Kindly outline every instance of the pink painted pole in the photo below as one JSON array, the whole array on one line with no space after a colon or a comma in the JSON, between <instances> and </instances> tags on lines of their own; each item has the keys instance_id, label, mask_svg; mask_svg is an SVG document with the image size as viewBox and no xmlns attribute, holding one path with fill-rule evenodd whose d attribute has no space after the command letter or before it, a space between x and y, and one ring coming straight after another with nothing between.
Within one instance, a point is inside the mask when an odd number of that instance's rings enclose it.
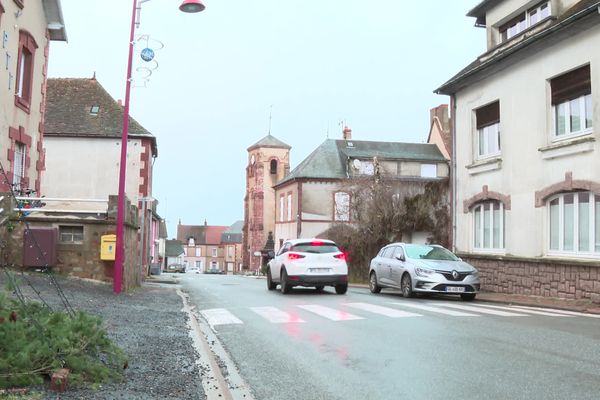
<instances>
[{"instance_id":1,"label":"pink painted pole","mask_svg":"<svg viewBox=\"0 0 600 400\"><path fill-rule=\"evenodd\" d=\"M121 149L119 179L116 232L116 242L113 287L114 294L120 294L122 290L124 255L124 233L125 197L126 172L127 164L127 150L129 122L129 112L131 85L132 65L133 61L134 39L137 0L133 0L133 8L132 12L129 45L126 86L123 115L123 124L121 142Z\"/></svg>"}]
</instances>

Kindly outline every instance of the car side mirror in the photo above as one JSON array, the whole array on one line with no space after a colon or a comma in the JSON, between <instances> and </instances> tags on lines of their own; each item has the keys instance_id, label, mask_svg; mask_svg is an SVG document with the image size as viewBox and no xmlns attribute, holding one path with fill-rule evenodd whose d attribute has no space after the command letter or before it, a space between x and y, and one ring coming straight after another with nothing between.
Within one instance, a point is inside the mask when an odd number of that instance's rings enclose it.
<instances>
[{"instance_id":1,"label":"car side mirror","mask_svg":"<svg viewBox=\"0 0 600 400\"><path fill-rule=\"evenodd\" d=\"M405 261L405 259L404 255L398 255L400 256L396 256L395 258L400 261Z\"/></svg>"}]
</instances>

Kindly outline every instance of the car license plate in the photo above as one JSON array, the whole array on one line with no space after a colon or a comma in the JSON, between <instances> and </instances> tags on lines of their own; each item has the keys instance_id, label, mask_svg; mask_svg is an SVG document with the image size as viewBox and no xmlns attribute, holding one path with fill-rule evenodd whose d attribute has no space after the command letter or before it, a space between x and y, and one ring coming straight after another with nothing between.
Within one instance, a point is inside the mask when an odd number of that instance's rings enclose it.
<instances>
[{"instance_id":1,"label":"car license plate","mask_svg":"<svg viewBox=\"0 0 600 400\"><path fill-rule=\"evenodd\" d=\"M449 286L445 288L447 292L460 293L465 291L465 288L463 287L457 287Z\"/></svg>"},{"instance_id":2,"label":"car license plate","mask_svg":"<svg viewBox=\"0 0 600 400\"><path fill-rule=\"evenodd\" d=\"M330 268L309 268L310 272L319 273L326 273L330 272Z\"/></svg>"}]
</instances>

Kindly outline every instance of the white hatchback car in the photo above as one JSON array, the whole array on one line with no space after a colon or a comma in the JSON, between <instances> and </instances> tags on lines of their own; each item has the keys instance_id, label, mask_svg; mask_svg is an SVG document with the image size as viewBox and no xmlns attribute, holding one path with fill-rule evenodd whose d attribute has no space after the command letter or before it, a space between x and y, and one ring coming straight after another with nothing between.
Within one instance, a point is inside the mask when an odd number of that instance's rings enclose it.
<instances>
[{"instance_id":1,"label":"white hatchback car","mask_svg":"<svg viewBox=\"0 0 600 400\"><path fill-rule=\"evenodd\" d=\"M295 239L284 242L280 249L267 266L267 284L268 290L275 290L278 283L283 294L289 293L293 286L315 287L319 292L326 286L333 286L337 294L345 294L348 287L348 271L345 254L337 246L333 241L321 239Z\"/></svg>"}]
</instances>

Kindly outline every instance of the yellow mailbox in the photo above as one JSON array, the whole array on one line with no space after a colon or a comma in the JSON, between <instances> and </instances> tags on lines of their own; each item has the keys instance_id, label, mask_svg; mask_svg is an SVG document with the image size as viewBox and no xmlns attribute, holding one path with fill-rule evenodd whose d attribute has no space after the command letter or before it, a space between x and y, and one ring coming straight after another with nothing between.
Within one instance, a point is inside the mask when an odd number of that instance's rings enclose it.
<instances>
[{"instance_id":1,"label":"yellow mailbox","mask_svg":"<svg viewBox=\"0 0 600 400\"><path fill-rule=\"evenodd\" d=\"M100 260L108 260L115 261L116 235L112 234L102 235L101 239Z\"/></svg>"}]
</instances>

